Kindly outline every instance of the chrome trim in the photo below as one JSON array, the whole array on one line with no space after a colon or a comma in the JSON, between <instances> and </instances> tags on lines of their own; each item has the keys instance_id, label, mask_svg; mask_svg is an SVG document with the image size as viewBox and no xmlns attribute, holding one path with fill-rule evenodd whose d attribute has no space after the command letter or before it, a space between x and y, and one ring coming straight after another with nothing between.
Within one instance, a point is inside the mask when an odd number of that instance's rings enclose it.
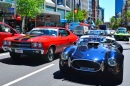
<instances>
[{"instance_id":1,"label":"chrome trim","mask_svg":"<svg viewBox=\"0 0 130 86\"><path fill-rule=\"evenodd\" d=\"M42 52L40 53L43 54L44 54L44 50L42 49L29 48L22 48L18 47L20 48L15 48L14 46L14 48L6 46L2 46L2 47L4 51L8 51L8 49L11 53L12 49L19 49L23 50L34 51L32 50L37 51L37 50Z\"/></svg>"},{"instance_id":2,"label":"chrome trim","mask_svg":"<svg viewBox=\"0 0 130 86\"><path fill-rule=\"evenodd\" d=\"M71 65L71 67L77 70L84 71L92 72L96 72L101 70L101 66L103 66L101 64L95 61L86 59L82 59L83 60L95 62L95 63L99 64L100 67L99 70L95 71L86 70L82 70L77 68L75 68ZM75 59L77 60L72 60L71 63L74 61L78 60L82 60L81 59Z\"/></svg>"}]
</instances>

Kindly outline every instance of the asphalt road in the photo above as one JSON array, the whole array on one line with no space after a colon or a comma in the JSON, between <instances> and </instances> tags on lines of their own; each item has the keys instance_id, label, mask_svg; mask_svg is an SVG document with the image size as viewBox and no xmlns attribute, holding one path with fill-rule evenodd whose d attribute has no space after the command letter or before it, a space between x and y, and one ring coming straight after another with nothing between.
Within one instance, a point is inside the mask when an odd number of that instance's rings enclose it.
<instances>
[{"instance_id":1,"label":"asphalt road","mask_svg":"<svg viewBox=\"0 0 130 86\"><path fill-rule=\"evenodd\" d=\"M100 81L100 78L98 77L90 76L86 77L75 75L62 75L59 70L59 64L58 66L59 59L55 59L53 62L49 63L44 63L39 59L34 58L30 57L26 57L26 56L21 58L17 61L12 61L8 53L6 52L1 52L0 55L0 86L113 86L109 84L109 79L103 80ZM124 63L124 80L122 84L118 85L119 86L130 86L130 45L127 44L127 42L120 42L123 46L124 50L124 54L125 58ZM98 85L100 82L103 82L104 85Z\"/></svg>"}]
</instances>

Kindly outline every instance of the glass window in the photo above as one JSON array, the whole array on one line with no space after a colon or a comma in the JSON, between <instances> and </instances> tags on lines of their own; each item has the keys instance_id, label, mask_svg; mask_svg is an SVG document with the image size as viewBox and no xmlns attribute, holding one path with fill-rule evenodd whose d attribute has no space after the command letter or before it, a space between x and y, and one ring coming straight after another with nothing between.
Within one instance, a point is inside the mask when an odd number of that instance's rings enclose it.
<instances>
[{"instance_id":1,"label":"glass window","mask_svg":"<svg viewBox=\"0 0 130 86\"><path fill-rule=\"evenodd\" d=\"M31 30L29 34L30 35L44 35L57 36L57 30L45 29L47 30L38 30L34 29L36 30Z\"/></svg>"},{"instance_id":2,"label":"glass window","mask_svg":"<svg viewBox=\"0 0 130 86\"><path fill-rule=\"evenodd\" d=\"M68 36L69 34L70 33L66 30L61 29L60 31L59 29L59 34L62 36Z\"/></svg>"},{"instance_id":3,"label":"glass window","mask_svg":"<svg viewBox=\"0 0 130 86\"><path fill-rule=\"evenodd\" d=\"M11 28L8 27L4 25L0 25L0 31L2 32L6 32L11 33Z\"/></svg>"}]
</instances>

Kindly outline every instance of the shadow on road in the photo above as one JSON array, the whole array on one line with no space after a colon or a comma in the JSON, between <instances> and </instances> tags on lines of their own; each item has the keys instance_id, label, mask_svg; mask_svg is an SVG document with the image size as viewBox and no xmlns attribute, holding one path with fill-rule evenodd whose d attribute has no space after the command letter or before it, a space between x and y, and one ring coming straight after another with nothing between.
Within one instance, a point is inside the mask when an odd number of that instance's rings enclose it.
<instances>
[{"instance_id":1,"label":"shadow on road","mask_svg":"<svg viewBox=\"0 0 130 86\"><path fill-rule=\"evenodd\" d=\"M62 81L69 82L77 83L82 84L88 85L99 86L119 86L117 85L113 85L113 83L112 81L111 83L109 79L103 79L99 77L93 76L86 76L79 74L75 75L77 74L74 74L70 75L72 74L65 75L67 74L63 74L59 71L57 71L53 74L55 80L56 79L62 79ZM64 82L63 83L64 85Z\"/></svg>"},{"instance_id":2,"label":"shadow on road","mask_svg":"<svg viewBox=\"0 0 130 86\"><path fill-rule=\"evenodd\" d=\"M12 60L11 57L5 58L0 60L0 62L5 63L3 64L15 65L19 65L32 66L33 67L41 65L46 64L46 62L44 62L44 60L39 57L33 57L29 56L31 57L27 56L23 56L21 57L16 60ZM58 58L53 59L55 60Z\"/></svg>"}]
</instances>

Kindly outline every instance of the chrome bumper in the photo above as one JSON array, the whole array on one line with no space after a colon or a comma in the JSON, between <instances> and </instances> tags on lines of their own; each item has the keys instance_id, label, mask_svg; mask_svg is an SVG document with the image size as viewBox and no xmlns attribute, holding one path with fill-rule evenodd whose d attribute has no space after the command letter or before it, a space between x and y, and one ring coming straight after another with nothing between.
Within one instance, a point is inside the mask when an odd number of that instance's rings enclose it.
<instances>
[{"instance_id":1,"label":"chrome bumper","mask_svg":"<svg viewBox=\"0 0 130 86\"><path fill-rule=\"evenodd\" d=\"M44 54L44 50L42 49L35 49L31 48L33 49L29 48L14 48L6 46L2 46L2 49L5 51L13 52L18 53L24 54ZM18 52L18 51L19 51L20 52ZM17 51L17 52L16 52L16 51Z\"/></svg>"}]
</instances>

